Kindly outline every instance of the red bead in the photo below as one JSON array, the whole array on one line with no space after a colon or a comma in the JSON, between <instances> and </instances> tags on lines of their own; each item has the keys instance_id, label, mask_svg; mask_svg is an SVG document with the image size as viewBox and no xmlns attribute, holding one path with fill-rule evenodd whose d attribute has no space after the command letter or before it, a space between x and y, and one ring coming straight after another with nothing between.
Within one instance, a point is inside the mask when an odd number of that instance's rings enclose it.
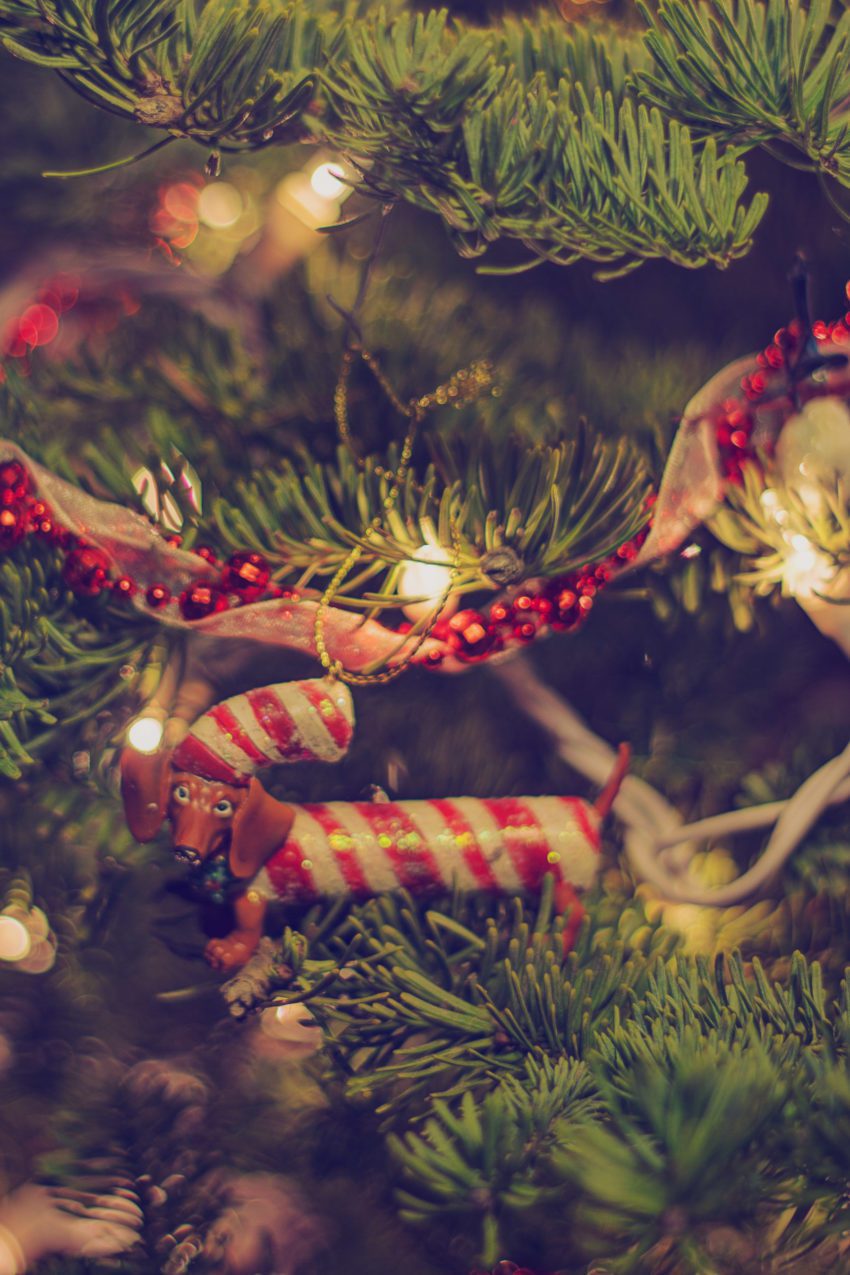
<instances>
[{"instance_id":1,"label":"red bead","mask_svg":"<svg viewBox=\"0 0 850 1275\"><path fill-rule=\"evenodd\" d=\"M425 661L426 666L434 668L440 666L444 657L443 652L437 649L431 649L425 657Z\"/></svg>"},{"instance_id":2,"label":"red bead","mask_svg":"<svg viewBox=\"0 0 850 1275\"><path fill-rule=\"evenodd\" d=\"M226 591L235 593L245 602L257 601L267 591L271 575L269 564L260 553L248 551L240 551L232 555L225 566L222 579L223 586Z\"/></svg>"},{"instance_id":3,"label":"red bead","mask_svg":"<svg viewBox=\"0 0 850 1275\"><path fill-rule=\"evenodd\" d=\"M19 505L0 508L0 550L10 550L20 543L26 533L28 525L27 510L23 507Z\"/></svg>"},{"instance_id":4,"label":"red bead","mask_svg":"<svg viewBox=\"0 0 850 1275\"><path fill-rule=\"evenodd\" d=\"M548 593L553 605L553 612L550 619L551 627L558 631L571 631L579 626L584 616L579 604L585 600L580 594L581 580L573 576L566 576L549 582Z\"/></svg>"},{"instance_id":5,"label":"red bead","mask_svg":"<svg viewBox=\"0 0 850 1275\"><path fill-rule=\"evenodd\" d=\"M216 553L210 546L203 545L195 548L193 551L196 555L212 565L216 565L218 561Z\"/></svg>"},{"instance_id":6,"label":"red bead","mask_svg":"<svg viewBox=\"0 0 850 1275\"><path fill-rule=\"evenodd\" d=\"M494 627L489 625L487 619L478 611L468 609L459 612L449 620L450 643L457 658L465 662L475 662L485 659L501 646L501 640Z\"/></svg>"},{"instance_id":7,"label":"red bead","mask_svg":"<svg viewBox=\"0 0 850 1275\"><path fill-rule=\"evenodd\" d=\"M551 616L554 610L552 599L545 594L541 594L534 599L534 610L540 617L542 623L548 623Z\"/></svg>"},{"instance_id":8,"label":"red bead","mask_svg":"<svg viewBox=\"0 0 850 1275\"><path fill-rule=\"evenodd\" d=\"M518 641L525 643L533 640L536 635L536 627L533 621L525 621L514 626L513 635Z\"/></svg>"},{"instance_id":9,"label":"red bead","mask_svg":"<svg viewBox=\"0 0 850 1275\"><path fill-rule=\"evenodd\" d=\"M30 481L29 476L23 465L17 461L9 461L0 465L0 489L9 489L16 493L14 499L21 499L30 489Z\"/></svg>"},{"instance_id":10,"label":"red bead","mask_svg":"<svg viewBox=\"0 0 850 1275\"><path fill-rule=\"evenodd\" d=\"M501 625L510 622L512 618L511 608L507 605L501 602L496 602L490 607L489 614L489 620L491 624Z\"/></svg>"},{"instance_id":11,"label":"red bead","mask_svg":"<svg viewBox=\"0 0 850 1275\"><path fill-rule=\"evenodd\" d=\"M129 599L133 597L137 591L137 586L134 580L130 577L125 575L117 578L112 584L112 590L115 595Z\"/></svg>"},{"instance_id":12,"label":"red bead","mask_svg":"<svg viewBox=\"0 0 850 1275\"><path fill-rule=\"evenodd\" d=\"M179 602L181 612L184 618L190 621L199 620L220 612L228 608L228 600L224 591L217 585L204 580L198 580L191 585L181 594Z\"/></svg>"},{"instance_id":13,"label":"red bead","mask_svg":"<svg viewBox=\"0 0 850 1275\"><path fill-rule=\"evenodd\" d=\"M533 598L529 595L523 594L515 597L513 604L515 611L519 613L531 610L533 606Z\"/></svg>"},{"instance_id":14,"label":"red bead","mask_svg":"<svg viewBox=\"0 0 850 1275\"><path fill-rule=\"evenodd\" d=\"M145 596L147 604L155 609L161 608L168 604L171 599L171 592L164 584L156 583L150 586L146 591Z\"/></svg>"},{"instance_id":15,"label":"red bead","mask_svg":"<svg viewBox=\"0 0 850 1275\"><path fill-rule=\"evenodd\" d=\"M183 537L176 532L165 537L165 542L169 547L178 548L182 546Z\"/></svg>"},{"instance_id":16,"label":"red bead","mask_svg":"<svg viewBox=\"0 0 850 1275\"><path fill-rule=\"evenodd\" d=\"M76 541L75 537L62 525L55 522L52 515L48 512L40 521L35 530L50 543L62 549L69 550L75 547Z\"/></svg>"},{"instance_id":17,"label":"red bead","mask_svg":"<svg viewBox=\"0 0 850 1275\"><path fill-rule=\"evenodd\" d=\"M99 596L107 583L109 567L109 560L101 550L93 546L83 546L70 551L66 558L62 573L65 581L76 595L87 597Z\"/></svg>"}]
</instances>

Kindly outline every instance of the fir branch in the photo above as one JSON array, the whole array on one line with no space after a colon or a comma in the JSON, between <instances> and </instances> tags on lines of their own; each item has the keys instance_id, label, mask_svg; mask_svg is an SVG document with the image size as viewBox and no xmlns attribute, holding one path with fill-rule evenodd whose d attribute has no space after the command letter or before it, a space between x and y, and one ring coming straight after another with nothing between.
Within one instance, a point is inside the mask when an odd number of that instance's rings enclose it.
<instances>
[{"instance_id":1,"label":"fir branch","mask_svg":"<svg viewBox=\"0 0 850 1275\"><path fill-rule=\"evenodd\" d=\"M361 470L345 447L338 450L336 466L289 462L238 488L239 503L217 499L212 510L220 536L227 547L248 546L266 554L279 570L279 576L293 581L332 575L354 543L363 546L362 562L371 575L367 604L402 605L397 570L425 544L442 544L448 561L454 560L457 531L459 576L455 588L462 592L493 588L480 563L485 552L507 545L517 553L527 578L556 576L584 564L601 560L637 532L644 521L648 478L640 461L624 443L615 448L582 432L575 443L527 450L509 442L467 448L461 440L435 439L440 461L415 478L411 473L378 534L364 535L382 509L389 483L377 458L371 457ZM357 605L357 596L343 589L337 600ZM393 470L395 453L391 451L387 462Z\"/></svg>"},{"instance_id":2,"label":"fir branch","mask_svg":"<svg viewBox=\"0 0 850 1275\"><path fill-rule=\"evenodd\" d=\"M658 68L637 74L638 90L666 111L671 111L700 133L723 137L744 149L758 144L789 143L817 166L846 185L850 180L850 149L847 132L847 104L850 93L850 13L830 0L813 0L808 9L779 0L685 0L662 0L655 14L644 4L640 7L650 26L646 39Z\"/></svg>"},{"instance_id":3,"label":"fir branch","mask_svg":"<svg viewBox=\"0 0 850 1275\"><path fill-rule=\"evenodd\" d=\"M719 154L713 141L697 147L682 121L645 108L626 87L626 73L646 61L638 46L624 54L618 36L565 36L562 24L550 16L481 30L449 22L446 11L414 15L382 9L365 20L352 14L307 16L301 3L239 6L220 0L176 6L175 0L157 0L131 22L121 1L76 0L70 24L56 0L45 0L45 8L0 0L0 31L9 51L60 71L80 92L109 109L217 149L252 147L313 135L348 153L363 174L363 187L383 201L401 198L440 215L461 253L476 257L498 238L515 239L531 257L566 263L585 257L604 264L612 276L659 256L686 266L724 265L746 252L767 203L762 194L744 203L745 171L734 153Z\"/></svg>"}]
</instances>

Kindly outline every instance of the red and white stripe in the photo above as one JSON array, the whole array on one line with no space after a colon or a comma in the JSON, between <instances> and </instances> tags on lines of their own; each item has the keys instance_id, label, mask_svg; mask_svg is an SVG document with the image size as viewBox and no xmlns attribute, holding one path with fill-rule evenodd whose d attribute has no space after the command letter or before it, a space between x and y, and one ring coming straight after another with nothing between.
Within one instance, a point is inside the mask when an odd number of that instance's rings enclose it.
<instances>
[{"instance_id":1,"label":"red and white stripe","mask_svg":"<svg viewBox=\"0 0 850 1275\"><path fill-rule=\"evenodd\" d=\"M354 714L350 691L344 683L318 679L279 684L252 690L217 704L201 717L175 752L173 766L209 780L231 783L243 783L260 768L274 764L316 760L334 763L347 752L353 733Z\"/></svg>"},{"instance_id":2,"label":"red and white stripe","mask_svg":"<svg viewBox=\"0 0 850 1275\"><path fill-rule=\"evenodd\" d=\"M324 897L363 897L403 887L415 896L458 888L465 892L481 890L512 894L538 891L546 872L582 890L594 882L599 866L599 815L590 804L577 798L537 797L484 800L469 798L401 802L331 803L298 807L288 841L268 860L253 885L263 896L288 903L305 903Z\"/></svg>"}]
</instances>

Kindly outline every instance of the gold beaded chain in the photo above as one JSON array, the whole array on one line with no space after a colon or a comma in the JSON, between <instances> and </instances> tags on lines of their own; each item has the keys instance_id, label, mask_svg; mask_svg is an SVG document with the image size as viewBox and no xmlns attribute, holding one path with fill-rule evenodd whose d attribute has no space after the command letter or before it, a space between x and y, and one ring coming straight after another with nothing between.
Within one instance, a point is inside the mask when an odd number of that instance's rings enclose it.
<instances>
[{"instance_id":1,"label":"gold beaded chain","mask_svg":"<svg viewBox=\"0 0 850 1275\"><path fill-rule=\"evenodd\" d=\"M380 530L385 516L394 507L402 486L408 478L416 432L426 413L436 407L448 404L459 406L474 399L493 386L492 365L484 359L453 374L449 381L432 392L405 405L370 352L356 343L349 346L344 354L334 395L334 412L339 436L362 471L366 467L353 442L348 411L348 390L355 359L358 355L370 370L391 404L409 423L395 471L375 465L375 475L390 480L390 487L382 502L382 511L372 519L363 537L367 541ZM391 668L379 673L361 674L348 670L328 652L324 635L326 613L342 583L365 551L362 543L354 546L334 574L320 599L315 617L314 638L317 654L328 675L350 684L361 685L385 684L393 680L408 668L432 632L447 602L459 573L461 552L460 533L456 521L451 519L453 554L448 582L426 626L406 656ZM413 483L419 495L424 493L423 486Z\"/></svg>"}]
</instances>

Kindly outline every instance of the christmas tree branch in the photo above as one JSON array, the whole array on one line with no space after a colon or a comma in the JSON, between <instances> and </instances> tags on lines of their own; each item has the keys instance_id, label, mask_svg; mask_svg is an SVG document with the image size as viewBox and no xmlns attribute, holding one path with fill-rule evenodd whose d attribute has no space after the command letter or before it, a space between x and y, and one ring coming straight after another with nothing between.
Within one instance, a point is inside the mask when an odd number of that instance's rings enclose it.
<instances>
[{"instance_id":1,"label":"christmas tree branch","mask_svg":"<svg viewBox=\"0 0 850 1275\"><path fill-rule=\"evenodd\" d=\"M639 46L624 56L621 34L569 37L551 15L483 30L450 23L444 10L417 15L382 10L367 17L327 13L307 17L299 5L275 11L254 4L235 10L224 0L180 7L160 0L131 22L119 0L78 0L69 13L49 0L47 9L7 0L0 4L0 35L10 52L59 70L81 93L110 109L220 151L318 136L350 156L363 175L362 189L385 201L401 197L440 215L461 253L476 257L503 236L521 243L531 263L544 258L566 264L584 257L602 263L610 276L661 256L685 266L723 265L746 252L767 203L762 195L743 203L746 173L734 153L719 154L713 144L695 146L684 123L645 108L625 86L625 69L639 69L645 59Z\"/></svg>"}]
</instances>

